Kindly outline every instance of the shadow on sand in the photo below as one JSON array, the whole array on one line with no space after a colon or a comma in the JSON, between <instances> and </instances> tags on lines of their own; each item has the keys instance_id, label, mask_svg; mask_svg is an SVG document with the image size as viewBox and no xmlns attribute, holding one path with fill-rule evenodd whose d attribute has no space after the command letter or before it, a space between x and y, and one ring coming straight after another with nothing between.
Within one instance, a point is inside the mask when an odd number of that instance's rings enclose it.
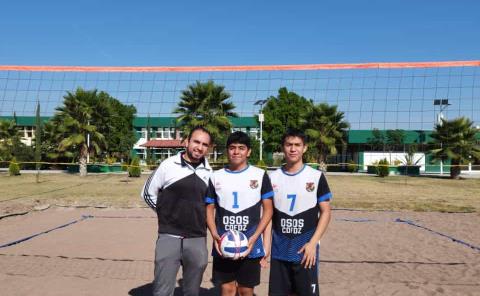
<instances>
[{"instance_id":1,"label":"shadow on sand","mask_svg":"<svg viewBox=\"0 0 480 296\"><path fill-rule=\"evenodd\" d=\"M152 292L152 284L150 283L132 289L130 290L128 295L135 296L149 296L153 295ZM220 295L219 291L216 287L208 289L204 288L200 288L200 296L211 296ZM182 284L183 282L181 278L178 282L179 287L176 287L174 292L174 296L183 296L182 288Z\"/></svg>"}]
</instances>

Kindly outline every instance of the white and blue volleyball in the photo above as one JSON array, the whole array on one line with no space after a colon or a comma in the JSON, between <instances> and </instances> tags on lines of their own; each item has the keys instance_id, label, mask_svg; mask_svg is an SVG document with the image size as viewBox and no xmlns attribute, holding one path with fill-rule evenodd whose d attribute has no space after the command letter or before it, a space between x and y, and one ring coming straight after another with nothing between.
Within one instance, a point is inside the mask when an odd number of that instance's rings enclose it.
<instances>
[{"instance_id":1,"label":"white and blue volleyball","mask_svg":"<svg viewBox=\"0 0 480 296\"><path fill-rule=\"evenodd\" d=\"M239 259L245 256L247 252L248 246L248 239L245 234L239 231L235 230L230 230L226 232L221 236L220 245L220 250L224 258L235 260Z\"/></svg>"}]
</instances>

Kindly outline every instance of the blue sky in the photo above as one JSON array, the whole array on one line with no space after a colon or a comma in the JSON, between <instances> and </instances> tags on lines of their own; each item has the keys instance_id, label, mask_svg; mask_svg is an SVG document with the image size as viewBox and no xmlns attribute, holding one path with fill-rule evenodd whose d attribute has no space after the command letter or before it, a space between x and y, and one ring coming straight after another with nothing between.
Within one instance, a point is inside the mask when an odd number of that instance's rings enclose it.
<instances>
[{"instance_id":1,"label":"blue sky","mask_svg":"<svg viewBox=\"0 0 480 296\"><path fill-rule=\"evenodd\" d=\"M246 65L300 64L480 60L480 1L408 0L386 1L283 1L92 1L18 1L3 2L0 14L0 65L159 66ZM152 73L61 73L6 71L0 72L0 115L33 115L37 100L41 102L43 115L50 115L61 103L66 91L80 88L105 90L123 102L136 105L139 116L171 116L182 90L194 81L212 79L226 87L241 116L251 116L258 111L255 101L277 94L278 88L284 86L315 101L338 105L354 128L432 128L437 111L432 103L435 98L449 99L451 103L446 113L448 117L467 116L475 122L480 122L480 78L478 67L451 68L335 71L303 71Z\"/></svg>"},{"instance_id":2,"label":"blue sky","mask_svg":"<svg viewBox=\"0 0 480 296\"><path fill-rule=\"evenodd\" d=\"M480 1L434 1L428 0L366 1L143 1L24 1L4 1L0 14L0 65L90 65L94 66L231 65L331 63L402 61L479 60L480 56Z\"/></svg>"}]
</instances>

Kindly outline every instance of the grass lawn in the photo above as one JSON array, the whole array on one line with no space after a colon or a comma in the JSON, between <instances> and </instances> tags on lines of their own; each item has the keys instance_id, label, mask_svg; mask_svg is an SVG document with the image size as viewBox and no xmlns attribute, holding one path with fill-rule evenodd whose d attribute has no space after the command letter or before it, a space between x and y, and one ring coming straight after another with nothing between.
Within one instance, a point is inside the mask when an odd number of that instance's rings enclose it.
<instances>
[{"instance_id":1,"label":"grass lawn","mask_svg":"<svg viewBox=\"0 0 480 296\"><path fill-rule=\"evenodd\" d=\"M458 212L475 212L480 213L480 179L454 180L441 178L419 177L392 177L382 178L370 176L336 175L327 176L334 197L333 206L337 208L380 210L402 210L425 211ZM140 191L148 175L143 175L139 178L130 178L125 175L92 175L82 178L77 175L61 174L41 174L39 183L35 183L35 174L24 174L20 176L11 177L4 173L0 175L0 215L26 210L38 205L83 206L130 207L144 207L145 205L140 198Z\"/></svg>"},{"instance_id":2,"label":"grass lawn","mask_svg":"<svg viewBox=\"0 0 480 296\"><path fill-rule=\"evenodd\" d=\"M370 176L360 176L338 175L336 176L326 176L329 182L334 196L333 206L339 208L369 209L380 210L401 210L424 211L453 212L475 212L480 213L480 179L474 179L454 180L446 178L392 176L385 178Z\"/></svg>"}]
</instances>

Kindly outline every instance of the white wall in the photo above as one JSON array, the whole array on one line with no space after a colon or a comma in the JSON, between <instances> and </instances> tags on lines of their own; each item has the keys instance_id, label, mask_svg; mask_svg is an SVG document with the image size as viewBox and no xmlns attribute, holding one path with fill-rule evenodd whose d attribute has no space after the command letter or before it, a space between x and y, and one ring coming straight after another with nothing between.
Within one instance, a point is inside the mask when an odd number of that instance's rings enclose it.
<instances>
[{"instance_id":1,"label":"white wall","mask_svg":"<svg viewBox=\"0 0 480 296\"><path fill-rule=\"evenodd\" d=\"M386 158L392 166L396 159L403 163L405 161L405 157L408 153L398 152L394 152L390 153L386 152L364 152L364 165L363 169L367 171L367 165L371 165L375 162ZM425 171L425 157L424 153L414 153L414 163L419 159L421 160L416 164L421 166L420 171Z\"/></svg>"}]
</instances>

